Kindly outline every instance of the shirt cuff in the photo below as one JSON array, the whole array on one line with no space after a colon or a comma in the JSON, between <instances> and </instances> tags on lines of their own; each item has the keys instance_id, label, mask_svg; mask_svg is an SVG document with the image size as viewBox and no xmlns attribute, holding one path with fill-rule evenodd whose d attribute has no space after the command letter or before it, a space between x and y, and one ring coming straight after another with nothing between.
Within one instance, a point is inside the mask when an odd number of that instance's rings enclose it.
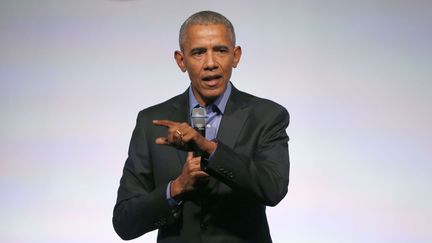
<instances>
[{"instance_id":1,"label":"shirt cuff","mask_svg":"<svg viewBox=\"0 0 432 243\"><path fill-rule=\"evenodd\" d=\"M182 202L183 201L178 201L174 199L171 195L171 187L172 181L170 181L167 186L166 192L166 196L169 206L172 208L179 206Z\"/></svg>"}]
</instances>

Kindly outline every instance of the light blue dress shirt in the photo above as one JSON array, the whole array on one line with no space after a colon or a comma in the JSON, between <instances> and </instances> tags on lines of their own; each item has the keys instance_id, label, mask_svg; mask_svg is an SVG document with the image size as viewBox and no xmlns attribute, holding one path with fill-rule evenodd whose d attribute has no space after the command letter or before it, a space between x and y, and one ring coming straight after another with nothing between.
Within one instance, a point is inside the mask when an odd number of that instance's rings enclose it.
<instances>
[{"instance_id":1,"label":"light blue dress shirt","mask_svg":"<svg viewBox=\"0 0 432 243\"><path fill-rule=\"evenodd\" d=\"M226 87L224 92L211 104L205 107L207 113L206 136L205 136L208 140L212 140L216 138L219 126L226 106L229 97L231 92L232 86L230 82L229 82ZM193 94L192 88L190 85L189 92L189 117L191 117L192 109L196 108L200 106L198 102Z\"/></svg>"}]
</instances>

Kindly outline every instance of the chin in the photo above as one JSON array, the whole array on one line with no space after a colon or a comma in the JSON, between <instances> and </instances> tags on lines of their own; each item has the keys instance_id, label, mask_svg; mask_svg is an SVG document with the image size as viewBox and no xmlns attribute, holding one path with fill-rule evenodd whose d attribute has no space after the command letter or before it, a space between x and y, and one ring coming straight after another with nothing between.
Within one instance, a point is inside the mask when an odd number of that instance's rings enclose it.
<instances>
[{"instance_id":1,"label":"chin","mask_svg":"<svg viewBox=\"0 0 432 243\"><path fill-rule=\"evenodd\" d=\"M210 90L211 91L204 92L205 97L209 99L214 99L218 97L223 93L223 89L219 88L218 89Z\"/></svg>"}]
</instances>

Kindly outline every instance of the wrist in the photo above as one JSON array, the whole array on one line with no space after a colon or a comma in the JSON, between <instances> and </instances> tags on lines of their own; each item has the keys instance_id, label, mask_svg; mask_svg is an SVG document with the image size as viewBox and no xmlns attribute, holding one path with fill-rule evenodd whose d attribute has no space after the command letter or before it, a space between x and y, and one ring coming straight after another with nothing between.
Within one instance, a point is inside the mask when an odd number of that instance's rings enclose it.
<instances>
[{"instance_id":1,"label":"wrist","mask_svg":"<svg viewBox=\"0 0 432 243\"><path fill-rule=\"evenodd\" d=\"M178 178L172 181L170 190L170 194L172 198L178 200L182 192L181 186L178 180Z\"/></svg>"},{"instance_id":2,"label":"wrist","mask_svg":"<svg viewBox=\"0 0 432 243\"><path fill-rule=\"evenodd\" d=\"M217 142L213 140L206 140L206 144L203 150L205 152L209 155L210 155L216 150L217 146Z\"/></svg>"}]
</instances>

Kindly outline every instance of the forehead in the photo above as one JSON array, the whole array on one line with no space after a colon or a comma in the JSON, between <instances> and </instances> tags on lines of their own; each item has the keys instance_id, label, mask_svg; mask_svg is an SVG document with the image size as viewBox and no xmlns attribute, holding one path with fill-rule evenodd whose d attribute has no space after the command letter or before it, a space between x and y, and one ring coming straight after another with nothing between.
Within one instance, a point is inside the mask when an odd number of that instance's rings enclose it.
<instances>
[{"instance_id":1,"label":"forehead","mask_svg":"<svg viewBox=\"0 0 432 243\"><path fill-rule=\"evenodd\" d=\"M226 45L230 45L232 42L231 34L226 26L222 24L212 24L206 25L193 25L188 27L186 31L185 42L185 47L188 46L206 45L211 44Z\"/></svg>"}]
</instances>

